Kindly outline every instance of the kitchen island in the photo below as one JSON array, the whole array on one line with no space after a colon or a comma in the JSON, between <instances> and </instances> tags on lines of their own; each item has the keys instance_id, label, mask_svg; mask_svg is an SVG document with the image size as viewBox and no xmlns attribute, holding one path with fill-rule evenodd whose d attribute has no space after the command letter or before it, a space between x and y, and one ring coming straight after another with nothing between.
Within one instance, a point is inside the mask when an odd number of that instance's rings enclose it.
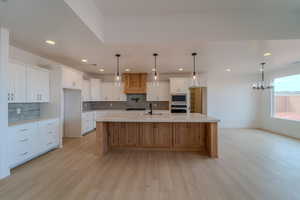
<instances>
[{"instance_id":1,"label":"kitchen island","mask_svg":"<svg viewBox=\"0 0 300 200\"><path fill-rule=\"evenodd\" d=\"M100 157L104 156L109 150L118 149L152 150L167 151L192 151L199 152L199 154L206 155L212 158L218 158L218 124L219 120L208 116L196 113L184 114L158 113L151 115L144 113L108 113L101 116L97 116L96 139L97 137L97 152Z\"/></svg>"}]
</instances>

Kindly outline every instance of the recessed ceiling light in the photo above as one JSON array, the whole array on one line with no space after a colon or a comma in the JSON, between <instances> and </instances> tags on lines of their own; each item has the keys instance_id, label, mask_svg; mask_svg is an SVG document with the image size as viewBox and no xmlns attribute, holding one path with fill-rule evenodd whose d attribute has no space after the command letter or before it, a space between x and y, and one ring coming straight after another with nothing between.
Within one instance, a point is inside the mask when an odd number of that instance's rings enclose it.
<instances>
[{"instance_id":1,"label":"recessed ceiling light","mask_svg":"<svg viewBox=\"0 0 300 200\"><path fill-rule=\"evenodd\" d=\"M153 68L152 71L155 72L155 68Z\"/></svg>"},{"instance_id":2,"label":"recessed ceiling light","mask_svg":"<svg viewBox=\"0 0 300 200\"><path fill-rule=\"evenodd\" d=\"M128 68L124 70L127 72L129 72L131 70Z\"/></svg>"},{"instance_id":3,"label":"recessed ceiling light","mask_svg":"<svg viewBox=\"0 0 300 200\"><path fill-rule=\"evenodd\" d=\"M104 72L104 69L102 68L98 70L101 72Z\"/></svg>"},{"instance_id":4,"label":"recessed ceiling light","mask_svg":"<svg viewBox=\"0 0 300 200\"><path fill-rule=\"evenodd\" d=\"M44 41L48 44L53 45L57 44L56 43L55 41L49 40Z\"/></svg>"},{"instance_id":5,"label":"recessed ceiling light","mask_svg":"<svg viewBox=\"0 0 300 200\"><path fill-rule=\"evenodd\" d=\"M178 68L179 71L183 71L183 68Z\"/></svg>"},{"instance_id":6,"label":"recessed ceiling light","mask_svg":"<svg viewBox=\"0 0 300 200\"><path fill-rule=\"evenodd\" d=\"M87 59L82 59L81 62L86 63L88 62Z\"/></svg>"},{"instance_id":7,"label":"recessed ceiling light","mask_svg":"<svg viewBox=\"0 0 300 200\"><path fill-rule=\"evenodd\" d=\"M269 52L265 53L264 52L264 57L270 56L273 55Z\"/></svg>"},{"instance_id":8,"label":"recessed ceiling light","mask_svg":"<svg viewBox=\"0 0 300 200\"><path fill-rule=\"evenodd\" d=\"M231 70L232 69L228 68L224 71L229 72L231 72Z\"/></svg>"}]
</instances>

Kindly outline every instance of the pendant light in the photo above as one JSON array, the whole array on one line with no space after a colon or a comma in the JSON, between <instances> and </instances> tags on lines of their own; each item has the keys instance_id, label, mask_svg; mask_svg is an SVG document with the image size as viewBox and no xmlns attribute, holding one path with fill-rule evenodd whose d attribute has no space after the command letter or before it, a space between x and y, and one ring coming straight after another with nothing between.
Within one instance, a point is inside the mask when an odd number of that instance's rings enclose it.
<instances>
[{"instance_id":1,"label":"pendant light","mask_svg":"<svg viewBox=\"0 0 300 200\"><path fill-rule=\"evenodd\" d=\"M159 83L158 80L157 65L157 58L158 54L156 53L153 54L154 58L154 62L155 66L154 69L153 84L154 85L158 86Z\"/></svg>"},{"instance_id":2,"label":"pendant light","mask_svg":"<svg viewBox=\"0 0 300 200\"><path fill-rule=\"evenodd\" d=\"M119 54L114 55L116 56L117 60L117 68L115 80L115 84L116 86L120 86L121 84L121 78L120 74L119 65L120 61L119 60L121 55Z\"/></svg>"},{"instance_id":3,"label":"pendant light","mask_svg":"<svg viewBox=\"0 0 300 200\"><path fill-rule=\"evenodd\" d=\"M192 52L193 60L193 68L192 79L191 84L192 82L191 86L198 86L198 83L196 69L196 58L197 54L195 51L193 54Z\"/></svg>"},{"instance_id":4,"label":"pendant light","mask_svg":"<svg viewBox=\"0 0 300 200\"><path fill-rule=\"evenodd\" d=\"M267 84L265 80L264 67L266 63L265 62L261 62L263 63L260 63L261 67L260 72L261 70L261 80L253 84L252 87L253 89L258 90L272 89L274 87L270 84Z\"/></svg>"}]
</instances>

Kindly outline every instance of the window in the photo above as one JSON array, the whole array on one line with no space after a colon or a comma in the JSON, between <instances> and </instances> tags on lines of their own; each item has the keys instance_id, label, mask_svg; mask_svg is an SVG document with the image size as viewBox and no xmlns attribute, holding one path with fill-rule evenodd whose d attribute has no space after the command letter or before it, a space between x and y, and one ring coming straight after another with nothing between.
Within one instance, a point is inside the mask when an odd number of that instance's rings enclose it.
<instances>
[{"instance_id":1,"label":"window","mask_svg":"<svg viewBox=\"0 0 300 200\"><path fill-rule=\"evenodd\" d=\"M273 116L277 118L280 118L292 120L299 120L300 122L300 74L296 75L295 75L278 78L274 79L274 93Z\"/></svg>"}]
</instances>

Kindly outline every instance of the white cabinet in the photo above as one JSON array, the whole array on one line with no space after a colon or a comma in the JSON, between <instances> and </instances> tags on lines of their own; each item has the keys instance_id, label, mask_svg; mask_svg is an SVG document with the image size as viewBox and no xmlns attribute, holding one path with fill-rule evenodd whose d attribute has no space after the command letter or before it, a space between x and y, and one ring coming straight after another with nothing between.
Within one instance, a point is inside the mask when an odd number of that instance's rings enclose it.
<instances>
[{"instance_id":1,"label":"white cabinet","mask_svg":"<svg viewBox=\"0 0 300 200\"><path fill-rule=\"evenodd\" d=\"M123 82L120 86L116 86L114 82L103 82L102 85L102 101L126 101L126 94L124 92L124 86Z\"/></svg>"},{"instance_id":2,"label":"white cabinet","mask_svg":"<svg viewBox=\"0 0 300 200\"><path fill-rule=\"evenodd\" d=\"M89 80L83 80L82 89L82 101L86 102L91 100L91 81Z\"/></svg>"},{"instance_id":3,"label":"white cabinet","mask_svg":"<svg viewBox=\"0 0 300 200\"><path fill-rule=\"evenodd\" d=\"M88 112L82 113L82 132L81 130L82 135L91 131L95 129L96 127L96 114L93 110L92 112Z\"/></svg>"},{"instance_id":4,"label":"white cabinet","mask_svg":"<svg viewBox=\"0 0 300 200\"><path fill-rule=\"evenodd\" d=\"M188 91L190 84L190 78L183 78L179 77L181 78L170 78L170 93L173 94L187 94L188 92Z\"/></svg>"},{"instance_id":5,"label":"white cabinet","mask_svg":"<svg viewBox=\"0 0 300 200\"><path fill-rule=\"evenodd\" d=\"M94 101L101 101L101 79L92 79L90 80L91 84L91 99L89 100Z\"/></svg>"},{"instance_id":6,"label":"white cabinet","mask_svg":"<svg viewBox=\"0 0 300 200\"><path fill-rule=\"evenodd\" d=\"M76 70L68 67L63 67L62 70L63 84L63 88L73 89L77 89L81 90L82 88L82 83L83 79L82 76L82 72Z\"/></svg>"},{"instance_id":7,"label":"white cabinet","mask_svg":"<svg viewBox=\"0 0 300 200\"><path fill-rule=\"evenodd\" d=\"M48 70L37 67L31 66L26 68L26 84L27 102L49 102L50 100L50 74Z\"/></svg>"},{"instance_id":8,"label":"white cabinet","mask_svg":"<svg viewBox=\"0 0 300 200\"><path fill-rule=\"evenodd\" d=\"M10 61L9 63L8 74L8 103L22 103L26 102L26 66L24 65L14 61Z\"/></svg>"},{"instance_id":9,"label":"white cabinet","mask_svg":"<svg viewBox=\"0 0 300 200\"><path fill-rule=\"evenodd\" d=\"M32 157L36 149L34 145L38 143L36 136L37 136L37 128L36 124L25 124L27 125L23 125L16 127L14 127L10 129L9 138L9 146L8 144L9 149L9 153L10 165L15 166L20 163L27 160L31 157Z\"/></svg>"},{"instance_id":10,"label":"white cabinet","mask_svg":"<svg viewBox=\"0 0 300 200\"><path fill-rule=\"evenodd\" d=\"M158 85L154 85L150 82L147 83L147 101L169 101L170 97L170 86L169 82L165 81L160 81Z\"/></svg>"},{"instance_id":11,"label":"white cabinet","mask_svg":"<svg viewBox=\"0 0 300 200\"><path fill-rule=\"evenodd\" d=\"M8 147L9 163L10 167L12 168L24 163L46 152L59 146L59 119L54 119L52 120L48 120L21 125L9 127L9 143Z\"/></svg>"},{"instance_id":12,"label":"white cabinet","mask_svg":"<svg viewBox=\"0 0 300 200\"><path fill-rule=\"evenodd\" d=\"M56 119L52 120L42 121L38 123L38 127L39 135L38 134L39 140L38 149L37 153L40 152L45 152L49 150L50 149L57 147L59 144L59 123L58 119Z\"/></svg>"}]
</instances>

